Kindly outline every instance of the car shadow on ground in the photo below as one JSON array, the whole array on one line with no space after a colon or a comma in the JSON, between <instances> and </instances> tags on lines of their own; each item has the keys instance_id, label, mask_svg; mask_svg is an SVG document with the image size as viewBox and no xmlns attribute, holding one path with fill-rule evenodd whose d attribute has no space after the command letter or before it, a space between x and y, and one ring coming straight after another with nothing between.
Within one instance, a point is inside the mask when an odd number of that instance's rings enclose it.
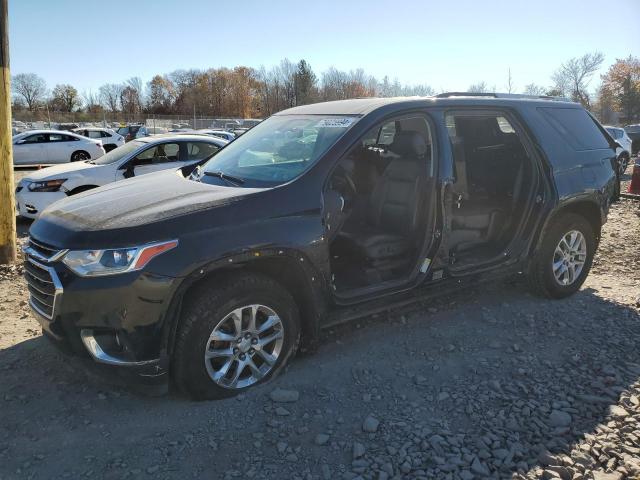
<instances>
[{"instance_id":1,"label":"car shadow on ground","mask_svg":"<svg viewBox=\"0 0 640 480\"><path fill-rule=\"evenodd\" d=\"M168 477L178 478L207 468L213 462L221 469L241 468L245 454L234 442L262 443L275 446L261 453L277 475L284 456L274 448L281 439L301 445L293 470L319 472L319 458L334 466L351 462L350 448L324 449L314 444L314 435L327 430L347 445L356 440L366 443L367 450L383 456L389 444L408 438L422 453L422 469L436 468L445 459L461 455L461 445L490 470L503 474L535 468L550 461L549 454L565 454L595 431L606 426L618 413L612 408L640 378L639 321L637 310L602 298L589 288L564 301L545 301L530 296L517 284L480 287L408 310L359 321L327 331L317 354L298 357L284 375L237 398L214 402L192 402L175 393L159 398L144 397L87 372L78 359L64 356L40 336L0 351L0 402L0 472L52 476L85 474L88 469L100 475L113 472L114 458L123 460L132 471L158 467ZM288 415L280 418L266 396L276 385L300 391L300 401L287 405ZM361 433L362 417L369 412L382 421L377 434Z\"/></svg>"}]
</instances>

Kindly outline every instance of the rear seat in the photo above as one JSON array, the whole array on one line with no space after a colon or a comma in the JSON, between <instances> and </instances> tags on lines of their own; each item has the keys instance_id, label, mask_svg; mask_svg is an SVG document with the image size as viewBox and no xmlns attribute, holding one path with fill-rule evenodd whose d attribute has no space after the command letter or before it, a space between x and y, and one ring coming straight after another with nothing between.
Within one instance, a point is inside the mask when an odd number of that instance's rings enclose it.
<instances>
[{"instance_id":1,"label":"rear seat","mask_svg":"<svg viewBox=\"0 0 640 480\"><path fill-rule=\"evenodd\" d=\"M454 193L458 195L459 201L452 213L450 243L454 251L462 251L490 241L500 233L507 217L507 213L505 208L498 199L484 197L470 196L463 138L459 137L451 137L456 173L456 181L453 186Z\"/></svg>"}]
</instances>

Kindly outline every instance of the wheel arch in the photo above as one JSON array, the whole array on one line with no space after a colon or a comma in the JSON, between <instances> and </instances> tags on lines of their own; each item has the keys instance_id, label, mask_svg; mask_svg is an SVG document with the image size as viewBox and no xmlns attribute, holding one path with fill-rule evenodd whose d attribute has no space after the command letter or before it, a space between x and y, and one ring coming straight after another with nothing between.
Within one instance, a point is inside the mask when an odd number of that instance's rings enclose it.
<instances>
[{"instance_id":1,"label":"wheel arch","mask_svg":"<svg viewBox=\"0 0 640 480\"><path fill-rule=\"evenodd\" d=\"M327 309L327 304L323 281L320 273L298 252L284 252L280 250L284 254L266 255L258 258L244 259L243 256L230 257L196 269L181 282L174 294L168 308L163 326L163 349L170 356L173 352L176 336L180 323L183 303L204 288L212 288L218 282L223 281L230 276L254 273L268 277L281 285L291 293L300 311L302 340L301 345L302 350L314 348L318 338L320 322Z\"/></svg>"},{"instance_id":2,"label":"wheel arch","mask_svg":"<svg viewBox=\"0 0 640 480\"><path fill-rule=\"evenodd\" d=\"M70 196L99 187L99 185L89 184L85 184L81 185L78 185L69 190L66 194Z\"/></svg>"},{"instance_id":3,"label":"wheel arch","mask_svg":"<svg viewBox=\"0 0 640 480\"><path fill-rule=\"evenodd\" d=\"M81 149L74 150L71 155L70 158L71 160L76 154L80 153L83 153L87 155L89 158L90 159L92 158L88 151L84 149L80 148ZM72 159L71 161L73 161Z\"/></svg>"},{"instance_id":4,"label":"wheel arch","mask_svg":"<svg viewBox=\"0 0 640 480\"><path fill-rule=\"evenodd\" d=\"M596 240L596 245L598 245L600 240L601 230L604 220L601 208L595 200L582 198L561 204L549 215L540 231L536 242L534 243L535 247L531 252L533 255L539 247L550 225L557 219L570 213L579 215L587 220L592 227Z\"/></svg>"}]
</instances>

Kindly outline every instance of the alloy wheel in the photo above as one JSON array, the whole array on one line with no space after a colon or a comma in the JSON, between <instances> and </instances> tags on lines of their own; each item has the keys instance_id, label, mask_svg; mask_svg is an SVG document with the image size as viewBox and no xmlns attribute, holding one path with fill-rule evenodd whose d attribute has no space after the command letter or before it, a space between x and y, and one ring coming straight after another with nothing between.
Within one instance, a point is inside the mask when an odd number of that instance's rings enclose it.
<instances>
[{"instance_id":1,"label":"alloy wheel","mask_svg":"<svg viewBox=\"0 0 640 480\"><path fill-rule=\"evenodd\" d=\"M282 351L284 339L284 330L282 321L274 310L264 305L254 304L237 308L225 316L214 328L207 342L204 354L205 365L210 378L219 386L230 389L238 389L247 387L256 383L266 376L274 367Z\"/></svg>"},{"instance_id":2,"label":"alloy wheel","mask_svg":"<svg viewBox=\"0 0 640 480\"><path fill-rule=\"evenodd\" d=\"M552 264L554 276L558 284L565 286L573 284L580 275L583 269L587 256L587 249L585 237L579 230L572 230L564 235L559 242L555 249Z\"/></svg>"}]
</instances>

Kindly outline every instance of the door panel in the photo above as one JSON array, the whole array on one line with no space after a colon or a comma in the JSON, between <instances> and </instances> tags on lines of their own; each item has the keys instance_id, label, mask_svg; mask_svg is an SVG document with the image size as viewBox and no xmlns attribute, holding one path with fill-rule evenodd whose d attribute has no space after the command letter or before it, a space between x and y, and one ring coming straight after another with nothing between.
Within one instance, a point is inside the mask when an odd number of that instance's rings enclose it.
<instances>
[{"instance_id":1,"label":"door panel","mask_svg":"<svg viewBox=\"0 0 640 480\"><path fill-rule=\"evenodd\" d=\"M49 134L49 141L47 144L47 150L50 163L65 163L69 162L72 154L76 149L82 149L79 141L75 140L70 140L71 137L61 134Z\"/></svg>"},{"instance_id":2,"label":"door panel","mask_svg":"<svg viewBox=\"0 0 640 480\"><path fill-rule=\"evenodd\" d=\"M48 162L48 156L46 146L47 138L45 134L37 134L24 138L28 142L13 146L13 156L14 164L19 165L44 164Z\"/></svg>"},{"instance_id":3,"label":"door panel","mask_svg":"<svg viewBox=\"0 0 640 480\"><path fill-rule=\"evenodd\" d=\"M180 168L185 164L180 161L180 143L166 143L153 146L145 150L129 161L126 166L118 170L117 179L126 178L133 176L138 176L154 172L172 168Z\"/></svg>"}]
</instances>

